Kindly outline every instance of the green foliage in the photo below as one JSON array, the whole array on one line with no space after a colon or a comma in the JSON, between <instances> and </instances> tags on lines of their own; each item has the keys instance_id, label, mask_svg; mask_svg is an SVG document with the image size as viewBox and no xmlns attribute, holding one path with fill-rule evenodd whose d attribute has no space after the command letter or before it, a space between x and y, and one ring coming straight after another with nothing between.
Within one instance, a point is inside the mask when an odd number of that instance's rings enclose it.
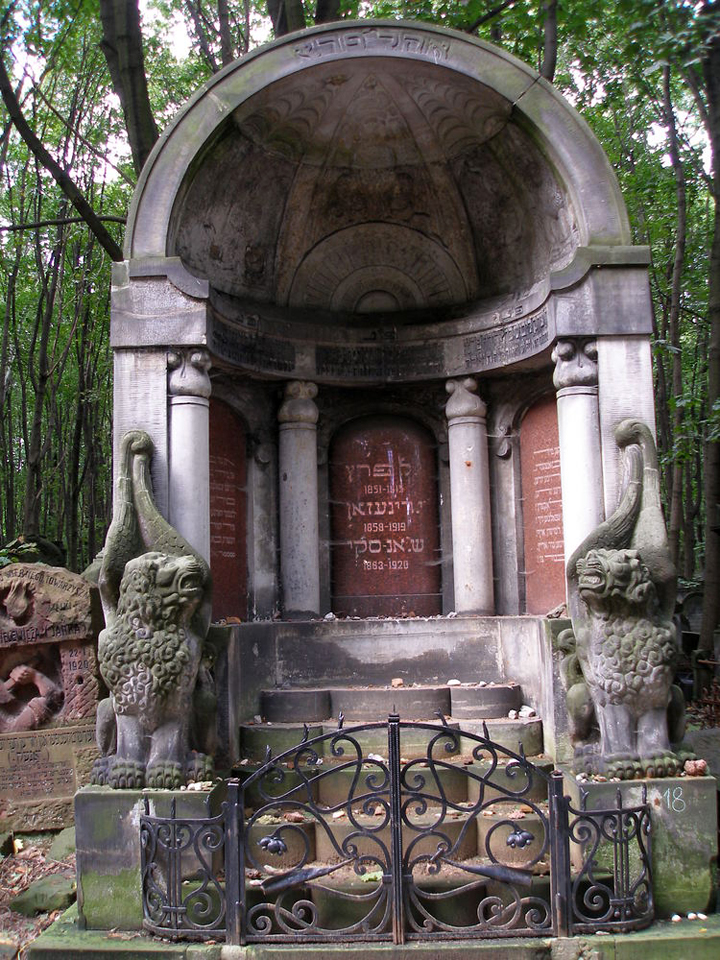
<instances>
[{"instance_id":1,"label":"green foliage","mask_svg":"<svg viewBox=\"0 0 720 960\"><path fill-rule=\"evenodd\" d=\"M716 5L675 0L559 0L555 86L577 107L599 138L617 174L628 206L633 243L649 245L651 292L655 318L654 359L657 385L658 427L664 486L669 501L680 464L687 514L684 532L686 577L693 575L702 514L702 463L699 440L720 440L720 408L707 404L708 253L714 220L700 63L712 30ZM82 222L0 231L0 296L6 306L0 369L0 455L3 460L0 541L21 531L29 515L28 494L43 532L68 542L71 562L82 566L101 543L110 503L111 363L108 341L109 262ZM44 143L67 168L101 215L125 216L134 176L121 112L102 57L98 0L17 0L5 20L4 57L21 89L24 113ZM144 10L145 63L152 107L160 129L222 63L221 27L217 0L153 0ZM340 0L339 16L424 20L475 33L539 69L544 54L545 1L536 0ZM0 109L0 228L67 218L72 211L56 186L31 158ZM227 0L228 30L235 56L272 37L266 0ZM662 95L666 69L686 194L687 219L678 324L671 322L673 264L678 240L678 166L670 165L669 120ZM180 23L191 39L188 54L175 52L170 39ZM313 23L316 1L304 0L306 23ZM40 457L39 487L28 481L37 465L32 457ZM42 359L43 315L51 316ZM121 227L110 225L119 242Z\"/></svg>"}]
</instances>

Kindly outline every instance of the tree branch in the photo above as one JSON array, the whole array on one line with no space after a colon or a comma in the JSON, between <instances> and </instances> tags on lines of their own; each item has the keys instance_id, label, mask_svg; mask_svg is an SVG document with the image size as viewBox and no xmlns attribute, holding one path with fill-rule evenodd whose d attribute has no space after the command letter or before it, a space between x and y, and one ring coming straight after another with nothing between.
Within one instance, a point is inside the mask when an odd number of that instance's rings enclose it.
<instances>
[{"instance_id":1,"label":"tree branch","mask_svg":"<svg viewBox=\"0 0 720 960\"><path fill-rule=\"evenodd\" d=\"M46 219L28 223L6 225L4 226L0 225L0 232L13 232L22 231L50 226L71 224L74 223L86 223L85 217L64 217L60 218ZM110 222L124 224L127 222L125 217L106 215L98 215L97 219L102 222Z\"/></svg>"},{"instance_id":2,"label":"tree branch","mask_svg":"<svg viewBox=\"0 0 720 960\"><path fill-rule=\"evenodd\" d=\"M557 60L557 0L545 0L544 7L545 12L544 29L544 43L543 60L539 71L542 77L552 83L554 78Z\"/></svg>"},{"instance_id":3,"label":"tree branch","mask_svg":"<svg viewBox=\"0 0 720 960\"><path fill-rule=\"evenodd\" d=\"M465 32L472 33L476 31L480 26L497 16L515 2L515 0L503 0L503 2L494 8L478 18L472 24L465 28Z\"/></svg>"},{"instance_id":4,"label":"tree branch","mask_svg":"<svg viewBox=\"0 0 720 960\"><path fill-rule=\"evenodd\" d=\"M66 196L73 204L82 218L95 235L101 245L114 261L124 260L122 250L108 231L72 179L62 168L43 145L30 127L23 114L16 97L6 70L3 56L0 56L0 94L11 118L19 134L35 157L50 174Z\"/></svg>"}]
</instances>

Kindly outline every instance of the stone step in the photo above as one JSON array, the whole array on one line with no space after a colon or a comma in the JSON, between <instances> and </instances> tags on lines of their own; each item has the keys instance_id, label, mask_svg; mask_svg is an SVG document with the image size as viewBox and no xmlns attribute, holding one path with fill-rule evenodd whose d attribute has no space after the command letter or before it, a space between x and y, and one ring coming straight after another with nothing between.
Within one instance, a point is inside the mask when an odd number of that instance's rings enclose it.
<instances>
[{"instance_id":1,"label":"stone step","mask_svg":"<svg viewBox=\"0 0 720 960\"><path fill-rule=\"evenodd\" d=\"M298 688L263 690L261 694L260 713L264 720L275 723L305 722L309 723L335 719L342 712L348 721L383 720L391 713L397 713L405 720L432 720L440 713L447 717L480 719L506 717L509 711L520 707L522 702L521 687L511 682L490 684L470 683L452 685L364 686L321 688Z\"/></svg>"},{"instance_id":2,"label":"stone step","mask_svg":"<svg viewBox=\"0 0 720 960\"><path fill-rule=\"evenodd\" d=\"M432 771L423 761L405 768L403 783L405 790L418 790L432 803L444 799L451 803L475 803L516 798L516 803L547 801L547 782L541 774L526 773L521 767L499 761L491 771L489 762L462 762L457 758L450 758L450 766L436 765ZM256 809L281 796L290 794L290 798L304 802L309 800L330 808L341 806L348 801L367 796L375 786L382 786L377 778L368 785L367 777L378 774L377 765L367 761L353 788L357 770L355 764L345 767L336 765L332 758L316 768L304 767L305 779L293 769L283 767L281 781L272 777L263 779L261 795L258 782L248 785L244 805ZM245 781L260 767L260 762L252 762L237 767L233 773ZM549 773L553 767L552 761L539 758L533 762L542 772Z\"/></svg>"},{"instance_id":3,"label":"stone step","mask_svg":"<svg viewBox=\"0 0 720 960\"><path fill-rule=\"evenodd\" d=\"M542 721L536 718L465 720L462 724L462 732L482 737L486 728L489 738L503 748L516 752L523 751L526 757L539 756L543 751ZM304 737L304 725L294 723L240 724L240 754L242 758L259 761L264 760L268 745L274 758L299 745ZM387 728L384 723L375 728L365 729L353 735L351 725L347 725L342 732L356 739L366 757L369 752L386 758L388 753ZM400 754L408 759L426 755L428 743L428 731L425 727L401 729ZM474 756L479 762L490 755L472 736L460 736L460 750L454 748L446 751L441 741L435 747L436 756L442 748L444 760L458 753ZM308 738L337 733L337 727L334 722L308 724ZM332 742L329 738L313 748L322 751L323 758L332 759ZM336 745L343 747L345 760L355 748L342 736ZM449 730L460 730L459 723L448 723ZM443 726L438 722L433 724L440 734Z\"/></svg>"},{"instance_id":4,"label":"stone step","mask_svg":"<svg viewBox=\"0 0 720 960\"><path fill-rule=\"evenodd\" d=\"M270 874L291 869L298 865L338 864L347 859L347 850L351 848L370 861L385 862L390 848L389 803L387 799L329 813L321 820L306 813L304 822L287 821L283 815L288 810L280 802L277 807L265 807L257 821L251 816L248 823L247 866ZM547 806L536 805L537 812L526 813L516 801L494 804L476 816L463 809L447 808L442 815L440 807L414 807L412 802L406 805L402 826L403 853L410 853L410 860L435 855L440 841L445 838L453 845L452 859L457 861L479 858L483 861L540 872L548 870L548 847L546 833L539 810L547 817ZM267 842L276 840L274 852ZM297 815L297 809L292 807L292 815Z\"/></svg>"}]
</instances>

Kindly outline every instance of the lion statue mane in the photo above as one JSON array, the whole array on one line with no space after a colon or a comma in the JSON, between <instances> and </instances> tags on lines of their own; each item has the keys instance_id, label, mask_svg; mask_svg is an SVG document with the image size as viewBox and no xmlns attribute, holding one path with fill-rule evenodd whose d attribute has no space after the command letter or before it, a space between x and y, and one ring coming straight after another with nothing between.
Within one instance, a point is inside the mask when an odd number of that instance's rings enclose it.
<instances>
[{"instance_id":1,"label":"lion statue mane","mask_svg":"<svg viewBox=\"0 0 720 960\"><path fill-rule=\"evenodd\" d=\"M569 604L576 644L575 655L580 672L568 686L568 708L577 769L623 779L678 774L682 763L670 744L682 738L684 720L681 693L672 683L677 655L676 631L672 618L677 577L670 556L660 502L657 456L652 434L645 423L632 419L621 422L615 430L616 443L624 451L626 480L618 508L608 520L598 526L575 551L568 564Z\"/></svg>"},{"instance_id":2,"label":"lion statue mane","mask_svg":"<svg viewBox=\"0 0 720 960\"><path fill-rule=\"evenodd\" d=\"M97 740L103 755L93 767L93 782L119 788L175 788L193 780L203 780L212 775L212 759L190 749L190 729L194 691L210 617L211 586L209 566L159 513L153 501L149 467L153 446L149 436L141 431L130 431L122 440L113 519L107 536L99 581L106 625L99 638L98 651L100 670L111 695L98 708Z\"/></svg>"}]
</instances>

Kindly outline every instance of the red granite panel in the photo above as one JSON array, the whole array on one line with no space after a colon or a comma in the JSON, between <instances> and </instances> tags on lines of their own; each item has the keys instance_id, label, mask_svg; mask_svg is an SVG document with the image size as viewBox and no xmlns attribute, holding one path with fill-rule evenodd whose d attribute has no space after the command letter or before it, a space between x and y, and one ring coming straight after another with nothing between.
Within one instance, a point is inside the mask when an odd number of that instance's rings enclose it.
<instances>
[{"instance_id":1,"label":"red granite panel","mask_svg":"<svg viewBox=\"0 0 720 960\"><path fill-rule=\"evenodd\" d=\"M210 558L213 581L213 619L217 620L232 617L245 619L247 615L247 556L246 439L243 424L228 405L215 399L210 400Z\"/></svg>"},{"instance_id":2,"label":"red granite panel","mask_svg":"<svg viewBox=\"0 0 720 960\"><path fill-rule=\"evenodd\" d=\"M359 419L346 426L333 443L330 458L330 485L332 509L332 606L335 614L350 616L430 616L441 612L440 557L436 454L433 438L425 428L410 419L378 416Z\"/></svg>"},{"instance_id":3,"label":"red granite panel","mask_svg":"<svg viewBox=\"0 0 720 960\"><path fill-rule=\"evenodd\" d=\"M544 614L565 600L565 586L559 445L556 400L553 394L540 400L531 407L522 421L520 436L521 444L521 479L522 483L526 596L526 612L530 614Z\"/></svg>"}]
</instances>

